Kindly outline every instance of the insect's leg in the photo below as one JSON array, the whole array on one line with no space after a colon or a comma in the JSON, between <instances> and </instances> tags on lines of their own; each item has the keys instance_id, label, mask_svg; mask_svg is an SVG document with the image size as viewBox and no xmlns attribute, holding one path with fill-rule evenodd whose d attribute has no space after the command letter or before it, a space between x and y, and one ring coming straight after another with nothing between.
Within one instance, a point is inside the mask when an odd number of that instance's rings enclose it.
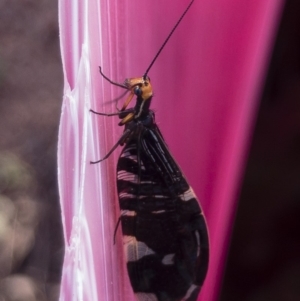
<instances>
[{"instance_id":1,"label":"insect's leg","mask_svg":"<svg viewBox=\"0 0 300 301\"><path fill-rule=\"evenodd\" d=\"M103 78L107 80L107 81L113 85L123 88L128 90L128 87L126 85L115 82L110 79L105 75L104 74L102 71L102 69L100 65L99 67L99 71Z\"/></svg>"},{"instance_id":2,"label":"insect's leg","mask_svg":"<svg viewBox=\"0 0 300 301\"><path fill-rule=\"evenodd\" d=\"M111 113L107 113L97 112L91 109L90 108L90 112L91 112L98 115L106 116L110 117L109 116L121 115L119 114L129 113L133 112L133 108L130 108L130 109L122 111Z\"/></svg>"},{"instance_id":3,"label":"insect's leg","mask_svg":"<svg viewBox=\"0 0 300 301\"><path fill-rule=\"evenodd\" d=\"M122 142L128 138L131 133L131 130L129 129L125 130L124 132L117 142L112 148L102 159L95 161L90 161L90 164L95 164L99 163L104 160L108 158L113 152Z\"/></svg>"},{"instance_id":4,"label":"insect's leg","mask_svg":"<svg viewBox=\"0 0 300 301\"><path fill-rule=\"evenodd\" d=\"M135 112L132 112L128 114L119 122L119 124L117 125L121 126L133 120L135 116ZM123 110L121 114L120 112L120 115L123 114L124 111Z\"/></svg>"},{"instance_id":5,"label":"insect's leg","mask_svg":"<svg viewBox=\"0 0 300 301\"><path fill-rule=\"evenodd\" d=\"M122 215L118 218L118 221L115 227L114 234L114 239L113 240L115 246L116 238L115 240L117 232L119 225L121 221Z\"/></svg>"},{"instance_id":6,"label":"insect's leg","mask_svg":"<svg viewBox=\"0 0 300 301\"><path fill-rule=\"evenodd\" d=\"M131 92L125 101L122 107L121 111L124 112L124 111L127 107L131 101L134 95L134 93L132 90Z\"/></svg>"},{"instance_id":7,"label":"insect's leg","mask_svg":"<svg viewBox=\"0 0 300 301\"><path fill-rule=\"evenodd\" d=\"M115 102L115 107L117 111L121 111L122 110L118 108L118 104L119 100L123 98L128 92L129 91L126 91L120 95L120 96L116 98L111 102Z\"/></svg>"}]
</instances>

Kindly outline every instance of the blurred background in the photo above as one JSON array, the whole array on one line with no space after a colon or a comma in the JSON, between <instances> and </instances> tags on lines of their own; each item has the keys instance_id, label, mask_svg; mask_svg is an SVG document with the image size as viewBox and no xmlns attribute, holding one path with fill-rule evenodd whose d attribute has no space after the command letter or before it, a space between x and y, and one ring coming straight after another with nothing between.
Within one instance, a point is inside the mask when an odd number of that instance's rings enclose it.
<instances>
[{"instance_id":1,"label":"blurred background","mask_svg":"<svg viewBox=\"0 0 300 301\"><path fill-rule=\"evenodd\" d=\"M64 247L56 175L56 154L63 81L59 47L57 0L0 0L0 301L57 301ZM238 207L220 301L295 301L300 300L300 94L300 2L296 0L287 0L278 31L260 104L241 188Z\"/></svg>"},{"instance_id":2,"label":"blurred background","mask_svg":"<svg viewBox=\"0 0 300 301\"><path fill-rule=\"evenodd\" d=\"M300 0L286 0L284 9L277 33L274 47L270 59L270 63L261 97L259 110L247 160L244 178L242 183L234 229L220 301L295 301L300 300Z\"/></svg>"},{"instance_id":3,"label":"blurred background","mask_svg":"<svg viewBox=\"0 0 300 301\"><path fill-rule=\"evenodd\" d=\"M63 250L63 240L56 174L57 141L63 82L58 35L57 1L49 0L6 0L0 0L0 301L53 301L58 299Z\"/></svg>"}]
</instances>

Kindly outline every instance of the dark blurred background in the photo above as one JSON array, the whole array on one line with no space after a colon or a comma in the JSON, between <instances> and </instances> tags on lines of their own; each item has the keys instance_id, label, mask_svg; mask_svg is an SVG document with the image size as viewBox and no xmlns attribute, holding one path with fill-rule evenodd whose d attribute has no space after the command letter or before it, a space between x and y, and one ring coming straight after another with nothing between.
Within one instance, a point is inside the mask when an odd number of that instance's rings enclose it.
<instances>
[{"instance_id":1,"label":"dark blurred background","mask_svg":"<svg viewBox=\"0 0 300 301\"><path fill-rule=\"evenodd\" d=\"M238 208L221 297L219 301L300 301L300 295L300 0L287 0L278 31L264 88L242 185Z\"/></svg>"},{"instance_id":2,"label":"dark blurred background","mask_svg":"<svg viewBox=\"0 0 300 301\"><path fill-rule=\"evenodd\" d=\"M53 301L58 299L63 250L63 241L56 172L56 163L57 141L63 82L58 35L58 22L57 1L49 0L0 0L0 301Z\"/></svg>"},{"instance_id":3,"label":"dark blurred background","mask_svg":"<svg viewBox=\"0 0 300 301\"><path fill-rule=\"evenodd\" d=\"M56 173L56 150L63 81L58 36L57 0L0 0L0 301L57 301L63 252L63 242ZM300 301L300 102L300 0L287 0L265 84L245 172L220 301Z\"/></svg>"}]
</instances>

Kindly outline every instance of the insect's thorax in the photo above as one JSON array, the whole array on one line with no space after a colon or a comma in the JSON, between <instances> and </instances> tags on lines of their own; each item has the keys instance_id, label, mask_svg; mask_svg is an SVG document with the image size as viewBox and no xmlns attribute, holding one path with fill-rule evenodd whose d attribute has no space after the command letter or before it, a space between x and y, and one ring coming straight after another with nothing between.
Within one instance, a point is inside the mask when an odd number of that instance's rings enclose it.
<instances>
[{"instance_id":1,"label":"insect's thorax","mask_svg":"<svg viewBox=\"0 0 300 301\"><path fill-rule=\"evenodd\" d=\"M124 131L129 130L133 133L132 134L133 138L139 139L137 138L141 135L137 134L140 132L141 133L146 131L150 129L154 129L156 126L155 119L155 115L153 111L148 109L147 110L143 109L140 115L129 122L125 124L125 125Z\"/></svg>"},{"instance_id":2,"label":"insect's thorax","mask_svg":"<svg viewBox=\"0 0 300 301\"><path fill-rule=\"evenodd\" d=\"M147 121L149 118L149 114L154 116L153 112L150 110L151 100L152 102L152 97L150 97L147 99L146 100L140 97L137 97L136 104L134 108L135 114L135 119L137 119L143 122L145 118L146 119L145 121ZM150 113L151 111L152 113L152 114Z\"/></svg>"}]
</instances>

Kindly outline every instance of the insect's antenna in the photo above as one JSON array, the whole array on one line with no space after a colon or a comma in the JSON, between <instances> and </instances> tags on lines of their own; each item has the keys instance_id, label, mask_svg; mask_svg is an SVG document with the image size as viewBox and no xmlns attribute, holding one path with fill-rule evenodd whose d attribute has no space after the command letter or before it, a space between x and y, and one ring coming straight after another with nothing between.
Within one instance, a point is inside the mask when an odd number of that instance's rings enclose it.
<instances>
[{"instance_id":1,"label":"insect's antenna","mask_svg":"<svg viewBox=\"0 0 300 301\"><path fill-rule=\"evenodd\" d=\"M143 77L145 78L147 75L152 66L161 52L172 35L175 30L176 29L191 6L193 4L194 0L192 0L184 12L181 16L179 20L178 20L176 24L173 28L157 53L147 69Z\"/></svg>"},{"instance_id":2,"label":"insect's antenna","mask_svg":"<svg viewBox=\"0 0 300 301\"><path fill-rule=\"evenodd\" d=\"M103 78L107 80L107 81L113 85L118 86L127 90L129 89L127 88L126 85L115 82L110 79L105 75L104 74L102 71L101 66L99 66L99 71Z\"/></svg>"}]
</instances>

